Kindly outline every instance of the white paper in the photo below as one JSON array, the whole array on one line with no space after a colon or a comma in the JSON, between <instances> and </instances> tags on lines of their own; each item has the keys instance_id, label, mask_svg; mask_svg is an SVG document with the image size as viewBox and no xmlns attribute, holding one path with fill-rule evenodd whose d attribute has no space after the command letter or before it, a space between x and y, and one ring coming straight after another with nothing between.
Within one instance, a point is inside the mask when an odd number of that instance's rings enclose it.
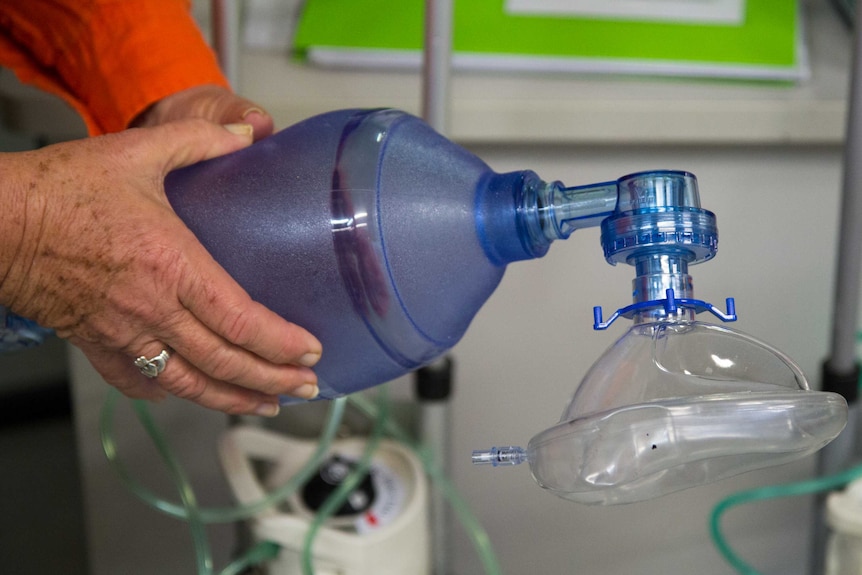
<instances>
[{"instance_id":1,"label":"white paper","mask_svg":"<svg viewBox=\"0 0 862 575\"><path fill-rule=\"evenodd\" d=\"M507 13L521 15L569 17L587 17L601 19L661 21L696 24L740 25L744 22L745 8L745 0L506 0L505 9Z\"/></svg>"},{"instance_id":2,"label":"white paper","mask_svg":"<svg viewBox=\"0 0 862 575\"><path fill-rule=\"evenodd\" d=\"M809 78L810 72L806 47L801 43L797 46L798 56L795 65L783 66L755 65L724 63L638 60L634 59L600 59L592 58L524 56L464 53L454 53L452 59L452 68L457 71L477 72L482 71L614 75L657 76L674 77L785 81L798 82ZM388 69L419 70L422 64L422 53L414 50L395 50L355 49L321 46L310 48L307 53L307 59L310 64L326 68L345 69Z\"/></svg>"}]
</instances>

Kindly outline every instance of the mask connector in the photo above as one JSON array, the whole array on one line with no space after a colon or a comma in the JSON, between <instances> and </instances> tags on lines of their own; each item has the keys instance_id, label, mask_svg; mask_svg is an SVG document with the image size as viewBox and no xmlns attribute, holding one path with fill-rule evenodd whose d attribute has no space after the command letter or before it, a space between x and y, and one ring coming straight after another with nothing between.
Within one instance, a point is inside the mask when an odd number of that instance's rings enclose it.
<instances>
[{"instance_id":1,"label":"mask connector","mask_svg":"<svg viewBox=\"0 0 862 575\"><path fill-rule=\"evenodd\" d=\"M517 446L507 446L505 447L493 447L488 450L474 450L472 454L472 463L475 465L485 465L489 464L495 467L506 465L508 466L520 464L528 461L527 452L524 448Z\"/></svg>"},{"instance_id":2,"label":"mask connector","mask_svg":"<svg viewBox=\"0 0 862 575\"><path fill-rule=\"evenodd\" d=\"M673 317L682 309L690 309L696 314L708 311L723 322L732 322L737 320L735 308L735 300L731 297L726 299L726 312L722 312L719 308L707 302L691 298L676 298L673 288L667 288L666 293L667 298L663 299L638 302L617 310L605 323L603 319L603 312L601 306L593 307L594 325L594 330L606 330L617 318L622 317L628 319L632 319L638 314L648 311L663 310L667 317Z\"/></svg>"}]
</instances>

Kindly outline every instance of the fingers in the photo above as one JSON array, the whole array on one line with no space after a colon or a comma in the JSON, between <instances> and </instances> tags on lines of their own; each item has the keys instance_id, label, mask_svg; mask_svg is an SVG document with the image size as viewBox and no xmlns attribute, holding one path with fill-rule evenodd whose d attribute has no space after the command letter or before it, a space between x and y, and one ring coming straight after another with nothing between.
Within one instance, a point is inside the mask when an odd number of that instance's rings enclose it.
<instances>
[{"instance_id":1,"label":"fingers","mask_svg":"<svg viewBox=\"0 0 862 575\"><path fill-rule=\"evenodd\" d=\"M178 353L173 353L167 362L164 371L153 379L160 387L172 395L191 401L205 407L231 414L253 414L267 416L275 416L278 412L278 394L268 394L208 377ZM156 351L157 345L148 348L147 353L152 353L151 357L155 357L160 351ZM143 376L138 372L135 379L139 382Z\"/></svg>"},{"instance_id":2,"label":"fingers","mask_svg":"<svg viewBox=\"0 0 862 575\"><path fill-rule=\"evenodd\" d=\"M155 380L143 377L138 369L134 366L133 359L125 358L120 354L86 345L82 345L78 342L78 346L85 354L90 362L103 378L107 382L129 397L135 399L143 399L157 401L161 401L167 396L167 392L161 388Z\"/></svg>"},{"instance_id":3,"label":"fingers","mask_svg":"<svg viewBox=\"0 0 862 575\"><path fill-rule=\"evenodd\" d=\"M322 351L321 343L304 329L288 322L258 303L251 300L244 292L232 294L226 289L214 298L206 298L203 291L192 291L182 299L189 312L182 323L175 324L165 338L177 351L209 378L275 395L290 395L305 399L315 398L318 394L317 377L310 368L320 359ZM205 380L197 380L194 385L201 385ZM199 305L203 300L208 300L208 305Z\"/></svg>"},{"instance_id":4,"label":"fingers","mask_svg":"<svg viewBox=\"0 0 862 575\"><path fill-rule=\"evenodd\" d=\"M102 369L103 377L129 395L141 393L146 384L133 366L134 358L140 356L155 358L164 348L172 349L165 370L156 377L157 384L167 392L210 408L232 413L271 415L277 414L278 395L289 395L309 400L318 394L317 377L310 368L321 357L321 343L304 329L290 323L250 298L246 292L201 248L194 270L181 277L177 286L175 305L163 299L161 305L136 322L139 335L125 345L118 357L111 360L111 369ZM186 256L193 256L195 249L189 246ZM204 281L198 273L207 273L208 280Z\"/></svg>"},{"instance_id":5,"label":"fingers","mask_svg":"<svg viewBox=\"0 0 862 575\"><path fill-rule=\"evenodd\" d=\"M272 134L274 130L273 118L256 106L253 107L242 110L240 117L240 121L252 125L254 134L254 140L256 141ZM227 117L223 123L229 123Z\"/></svg>"},{"instance_id":6,"label":"fingers","mask_svg":"<svg viewBox=\"0 0 862 575\"><path fill-rule=\"evenodd\" d=\"M217 123L226 124L242 122L250 124L253 128L254 139L257 140L272 134L273 130L273 119L263 108L251 101L226 91L219 91L211 90L200 93L195 97L202 99L211 99L213 102L210 113L207 119Z\"/></svg>"},{"instance_id":7,"label":"fingers","mask_svg":"<svg viewBox=\"0 0 862 575\"><path fill-rule=\"evenodd\" d=\"M144 376L134 363L134 359L118 352L92 349L82 346L82 350L105 381L127 396L135 399L162 400L169 394L188 400L207 408L231 414L245 414L272 417L279 413L279 396L232 385L209 378L176 353L172 354L166 363L165 368L156 378L151 379ZM142 355L148 358L157 356L160 352L159 344L151 344Z\"/></svg>"},{"instance_id":8,"label":"fingers","mask_svg":"<svg viewBox=\"0 0 862 575\"><path fill-rule=\"evenodd\" d=\"M174 355L178 355L206 377L185 381L183 385L203 386L210 380L219 381L254 390L270 395L289 395L310 400L318 394L317 377L310 367L302 364L302 354L307 355L302 346L298 352L291 352L289 356L274 360L262 357L251 351L247 344L235 345L216 334L190 313L185 313L182 321L173 323L162 339L174 349ZM290 326L299 332L300 339L304 339L306 332L295 326ZM196 390L184 391L183 396L194 395ZM318 355L309 363L316 362Z\"/></svg>"},{"instance_id":9,"label":"fingers","mask_svg":"<svg viewBox=\"0 0 862 575\"><path fill-rule=\"evenodd\" d=\"M318 395L317 378L311 368L321 358L322 346L318 339L302 328L288 322L264 306L252 300L242 287L201 248L199 253L191 246L185 251L186 257L193 257L197 267L180 276L176 289L176 296L180 311L167 310L161 314L155 336L162 342L175 350L175 356L181 357L182 369L159 375L160 385L172 393L209 406L216 402L230 401L225 384L256 391L270 396L287 395L310 399ZM234 410L248 408L231 406Z\"/></svg>"},{"instance_id":10,"label":"fingers","mask_svg":"<svg viewBox=\"0 0 862 575\"><path fill-rule=\"evenodd\" d=\"M142 143L146 146L157 146L158 150L152 152L163 162L161 167L163 176L172 170L233 152L249 146L252 142L252 127L248 124L231 124L223 126L200 120L187 120L162 125L152 129L156 132Z\"/></svg>"},{"instance_id":11,"label":"fingers","mask_svg":"<svg viewBox=\"0 0 862 575\"><path fill-rule=\"evenodd\" d=\"M205 326L231 343L248 350L264 359L277 364L290 364L310 367L317 363L322 353L322 346L319 340L306 330L285 320L264 306L252 300L245 290L231 278L223 268L215 265L210 276L186 276L178 289L178 296L182 305Z\"/></svg>"},{"instance_id":12,"label":"fingers","mask_svg":"<svg viewBox=\"0 0 862 575\"><path fill-rule=\"evenodd\" d=\"M154 126L189 118L201 118L217 124L247 123L253 127L254 141L270 135L273 131L273 119L263 108L251 101L240 97L226 89L218 86L205 85L190 88L168 96L156 103L134 121L132 125L141 127Z\"/></svg>"},{"instance_id":13,"label":"fingers","mask_svg":"<svg viewBox=\"0 0 862 575\"><path fill-rule=\"evenodd\" d=\"M310 368L321 357L321 343L305 330L288 322L255 301L196 243L182 249L184 264L174 263L168 267L187 270L180 274L172 297L160 298L155 308L126 305L123 309L137 308L143 314L125 313L127 328L134 335L113 357L100 356L103 365L97 367L108 382L132 397L147 397L152 390L133 363L136 357L155 358L164 348L172 351L165 368L155 379L161 389L206 407L232 413L271 415L277 414L278 396L286 394L309 400L318 394L317 377ZM148 290L162 292L159 282L155 282ZM158 261L167 262L170 258L161 257ZM146 296L130 298L137 301Z\"/></svg>"}]
</instances>

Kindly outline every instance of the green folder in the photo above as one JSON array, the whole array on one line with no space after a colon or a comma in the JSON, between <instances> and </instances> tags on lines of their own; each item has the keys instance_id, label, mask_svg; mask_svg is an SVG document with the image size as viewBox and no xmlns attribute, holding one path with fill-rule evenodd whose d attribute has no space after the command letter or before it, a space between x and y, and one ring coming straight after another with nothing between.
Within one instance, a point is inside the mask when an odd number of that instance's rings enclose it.
<instances>
[{"instance_id":1,"label":"green folder","mask_svg":"<svg viewBox=\"0 0 862 575\"><path fill-rule=\"evenodd\" d=\"M801 32L801 14L797 0L747 0L742 25L701 24L517 15L504 12L504 0L457 0L454 5L453 66L457 69L483 69L642 74L784 80L801 80L808 75L807 59ZM344 66L415 67L421 63L425 0L307 0L294 37L295 53L312 63Z\"/></svg>"}]
</instances>

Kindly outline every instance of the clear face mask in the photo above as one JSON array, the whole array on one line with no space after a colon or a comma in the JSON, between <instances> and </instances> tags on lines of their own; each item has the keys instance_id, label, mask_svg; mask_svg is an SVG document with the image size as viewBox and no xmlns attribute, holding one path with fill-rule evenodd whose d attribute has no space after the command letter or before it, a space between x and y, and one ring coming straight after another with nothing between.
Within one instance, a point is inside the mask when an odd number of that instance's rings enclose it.
<instances>
[{"instance_id":1,"label":"clear face mask","mask_svg":"<svg viewBox=\"0 0 862 575\"><path fill-rule=\"evenodd\" d=\"M536 482L558 496L582 503L617 504L642 500L718 480L761 467L780 464L812 453L836 437L846 423L847 403L837 394L811 391L801 371L781 352L749 336L722 326L694 321L644 323L633 326L590 369L558 423L532 438L525 453Z\"/></svg>"},{"instance_id":2,"label":"clear face mask","mask_svg":"<svg viewBox=\"0 0 862 575\"><path fill-rule=\"evenodd\" d=\"M636 267L633 289L635 303L618 311L605 323L600 308L594 308L595 329L605 329L619 317L633 319L635 324L596 361L577 388L559 423L534 436L526 447L503 447L473 452L473 463L499 466L528 462L536 483L559 497L586 504L620 504L648 499L809 455L834 439L847 423L847 403L841 395L811 390L801 370L782 352L744 333L719 325L695 320L696 314L707 311L723 321L736 320L732 298L725 313L705 302L691 298L693 291L687 265L712 258L718 246L714 215L700 208L695 177L684 172L652 172L619 179L618 209L601 224L606 259L613 264L623 262Z\"/></svg>"}]
</instances>

